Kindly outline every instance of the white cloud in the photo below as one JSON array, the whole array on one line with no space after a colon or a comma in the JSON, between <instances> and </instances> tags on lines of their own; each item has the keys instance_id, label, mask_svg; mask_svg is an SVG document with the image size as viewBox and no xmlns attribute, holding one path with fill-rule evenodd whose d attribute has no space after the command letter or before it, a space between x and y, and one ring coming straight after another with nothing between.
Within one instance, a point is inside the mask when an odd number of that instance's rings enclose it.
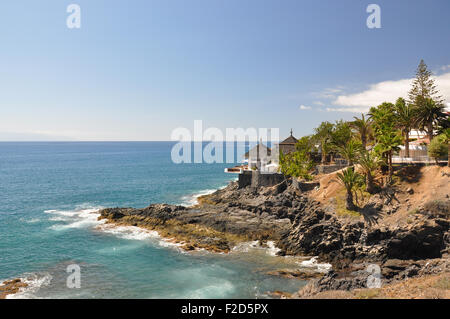
<instances>
[{"instance_id":1,"label":"white cloud","mask_svg":"<svg viewBox=\"0 0 450 319\"><path fill-rule=\"evenodd\" d=\"M366 112L361 108L355 107L347 107L333 108L329 108L329 107L325 109L327 112L347 112L358 113L362 113Z\"/></svg>"},{"instance_id":2,"label":"white cloud","mask_svg":"<svg viewBox=\"0 0 450 319\"><path fill-rule=\"evenodd\" d=\"M300 105L299 109L302 110L308 110L312 109L311 106Z\"/></svg>"},{"instance_id":3,"label":"white cloud","mask_svg":"<svg viewBox=\"0 0 450 319\"><path fill-rule=\"evenodd\" d=\"M312 93L312 95L318 98L322 98L327 99L335 98L338 94L343 92L344 91L344 87L342 86L338 86L335 88L327 88L319 92L316 92Z\"/></svg>"},{"instance_id":4,"label":"white cloud","mask_svg":"<svg viewBox=\"0 0 450 319\"><path fill-rule=\"evenodd\" d=\"M314 101L313 103L320 106L324 106L326 104L321 101Z\"/></svg>"},{"instance_id":5,"label":"white cloud","mask_svg":"<svg viewBox=\"0 0 450 319\"><path fill-rule=\"evenodd\" d=\"M327 108L327 111L350 112L367 112L372 106L376 106L384 102L395 102L398 97L402 97L406 98L407 94L411 87L412 79L400 79L402 80L380 82L375 84L370 85L368 89L359 93L350 94L337 96L333 102L333 105L341 106L337 108ZM445 73L435 77L435 82L440 93L446 102L450 102L450 73Z\"/></svg>"}]
</instances>

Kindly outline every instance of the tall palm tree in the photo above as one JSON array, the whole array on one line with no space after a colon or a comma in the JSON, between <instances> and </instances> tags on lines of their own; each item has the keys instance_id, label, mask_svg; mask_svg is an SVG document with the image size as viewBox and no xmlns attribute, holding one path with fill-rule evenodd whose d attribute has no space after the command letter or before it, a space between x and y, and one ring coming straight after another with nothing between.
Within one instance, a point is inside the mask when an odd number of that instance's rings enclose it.
<instances>
[{"instance_id":1,"label":"tall palm tree","mask_svg":"<svg viewBox=\"0 0 450 319\"><path fill-rule=\"evenodd\" d=\"M327 122L322 122L319 127L315 128L315 139L319 141L321 149L321 154L322 158L321 160L322 164L325 164L327 155L330 148L330 143L332 136L333 128L333 124L329 122L325 121Z\"/></svg>"},{"instance_id":2,"label":"tall palm tree","mask_svg":"<svg viewBox=\"0 0 450 319\"><path fill-rule=\"evenodd\" d=\"M415 119L414 124L421 130L426 132L430 141L433 139L433 135L435 126L440 120L446 117L444 105L436 103L433 99L429 98L425 98L418 96L415 103L416 110L415 111Z\"/></svg>"},{"instance_id":3,"label":"tall palm tree","mask_svg":"<svg viewBox=\"0 0 450 319\"><path fill-rule=\"evenodd\" d=\"M375 147L375 149L379 154L384 153L387 155L389 177L388 181L391 182L392 180L393 170L392 157L394 153L399 150L399 146L403 143L400 134L395 130L384 129L386 130L381 131L377 138L379 143Z\"/></svg>"},{"instance_id":4,"label":"tall palm tree","mask_svg":"<svg viewBox=\"0 0 450 319\"><path fill-rule=\"evenodd\" d=\"M405 147L405 153L406 157L410 157L409 144L409 134L411 130L413 124L414 118L414 109L411 105L406 103L406 101L402 98L398 98L395 105L396 125L401 131L404 139Z\"/></svg>"},{"instance_id":5,"label":"tall palm tree","mask_svg":"<svg viewBox=\"0 0 450 319\"><path fill-rule=\"evenodd\" d=\"M336 173L337 179L335 180L341 184L345 187L346 191L346 208L349 210L356 210L357 208L354 203L353 198L353 190L358 187L362 185L364 182L363 176L356 172L355 172L353 167L349 167L341 172Z\"/></svg>"},{"instance_id":6,"label":"tall palm tree","mask_svg":"<svg viewBox=\"0 0 450 319\"><path fill-rule=\"evenodd\" d=\"M370 118L366 119L364 114L361 114L361 118L355 117L354 116L354 121L350 122L351 127L356 131L361 141L363 149L366 149L367 143L368 140L371 134L371 122Z\"/></svg>"},{"instance_id":7,"label":"tall palm tree","mask_svg":"<svg viewBox=\"0 0 450 319\"><path fill-rule=\"evenodd\" d=\"M358 156L358 154L360 154L362 150L362 146L360 142L353 139L352 139L342 146L337 148L339 154L343 157L348 161L348 165L351 166L353 165Z\"/></svg>"}]
</instances>

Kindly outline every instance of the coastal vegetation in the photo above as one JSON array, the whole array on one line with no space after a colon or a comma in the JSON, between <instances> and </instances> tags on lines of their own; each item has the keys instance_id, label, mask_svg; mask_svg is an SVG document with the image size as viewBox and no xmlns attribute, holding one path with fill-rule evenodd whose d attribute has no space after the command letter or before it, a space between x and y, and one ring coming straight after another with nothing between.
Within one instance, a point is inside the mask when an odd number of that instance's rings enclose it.
<instances>
[{"instance_id":1,"label":"coastal vegetation","mask_svg":"<svg viewBox=\"0 0 450 319\"><path fill-rule=\"evenodd\" d=\"M340 120L333 123L326 121L322 122L314 131L314 135L302 137L297 144L296 151L287 155L281 154L280 159L281 172L286 175L309 180L315 166L336 163L338 159L344 160L349 168L338 173L337 180L345 186L347 192L346 199L346 205L348 209L356 209L352 195L356 188L365 188L366 193L373 194L393 183L394 169L393 157L404 147L404 158L410 158L411 130L426 132L429 157L435 159L437 164L449 154L449 133L450 122L448 113L446 113L443 99L440 95L431 73L422 59L418 66L415 78L406 98L400 97L394 103L384 102L377 106L371 107L367 114L362 114L351 121ZM450 167L450 158L447 163ZM382 176L376 180L376 176Z\"/></svg>"},{"instance_id":2,"label":"coastal vegetation","mask_svg":"<svg viewBox=\"0 0 450 319\"><path fill-rule=\"evenodd\" d=\"M261 248L270 248L270 253L282 256L314 256L319 262L331 266L327 270L311 274L300 269L293 271L281 269L269 274L310 281L292 298L301 298L336 294L353 298L380 298L393 296L390 289L399 294L412 287L410 279L414 279L414 289L426 281L430 296L444 297L448 284L448 254L450 250L448 183L450 168L435 165L395 167L393 159L401 146L408 147L411 129L418 129L419 108L424 106L411 103L407 99L399 98L394 103L384 102L350 121L323 122L315 129L314 134L300 138L296 144L294 153L280 154L280 170L287 178L272 186L241 186L238 181L231 182L228 186L213 193L199 197L196 206L153 204L142 209L126 208L106 208L98 212L105 223L98 227L132 226L156 232L167 241L186 251L205 250L217 253L237 252L251 242ZM433 120L433 136L428 150L431 158L445 158L449 145L448 114ZM366 290L367 266L374 263L379 264L382 270L383 286L374 290ZM332 166L337 169L331 173L314 174L315 166ZM407 297L421 296L415 291Z\"/></svg>"},{"instance_id":3,"label":"coastal vegetation","mask_svg":"<svg viewBox=\"0 0 450 319\"><path fill-rule=\"evenodd\" d=\"M448 154L449 146L448 147L449 140L449 136L448 131L450 130L446 130L446 133L439 135L431 141L431 142L428 148L428 153L429 157L434 158L437 165L439 160L443 158Z\"/></svg>"},{"instance_id":4,"label":"coastal vegetation","mask_svg":"<svg viewBox=\"0 0 450 319\"><path fill-rule=\"evenodd\" d=\"M355 189L360 188L363 183L363 176L356 172L352 166L340 172L337 173L337 181L345 187L346 191L346 209L351 210L356 210L356 207L354 203L353 196Z\"/></svg>"}]
</instances>

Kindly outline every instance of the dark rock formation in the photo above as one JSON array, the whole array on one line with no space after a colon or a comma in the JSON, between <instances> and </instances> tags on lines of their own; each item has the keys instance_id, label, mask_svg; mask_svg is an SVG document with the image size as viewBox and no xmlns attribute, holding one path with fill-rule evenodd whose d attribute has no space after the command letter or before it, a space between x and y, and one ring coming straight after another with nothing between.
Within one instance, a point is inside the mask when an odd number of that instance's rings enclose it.
<instances>
[{"instance_id":1,"label":"dark rock formation","mask_svg":"<svg viewBox=\"0 0 450 319\"><path fill-rule=\"evenodd\" d=\"M281 235L289 231L296 210L306 202L306 198L295 200L295 195L285 191L287 186L282 183L271 188L257 189L246 188L238 189L237 183L231 183L229 186L212 194L199 198L200 204L192 207L187 207L163 204L153 204L143 209L121 208L111 208L100 211L101 217L113 223L137 226L158 231L164 237L173 238L178 242L183 242L186 249L203 248L214 251L229 251L237 242L251 240L271 240L278 241Z\"/></svg>"},{"instance_id":2,"label":"dark rock formation","mask_svg":"<svg viewBox=\"0 0 450 319\"><path fill-rule=\"evenodd\" d=\"M253 240L273 240L280 249L279 255L319 256L319 261L332 263L334 270L306 287L304 291L345 290L366 287L368 274L366 268L369 263L381 266L383 280L398 280L423 274L425 269L430 268L429 260L445 260L450 248L449 215L449 203L430 203L419 208L409 223L381 226L366 218L354 219L339 218L331 207L325 208L289 181L284 181L274 186L261 188L239 188L235 181L227 187L212 194L200 197L198 205L190 207L162 204L153 204L143 209L123 208L112 208L101 210L101 217L115 224L131 225L156 230L163 236L183 244L186 250L201 248L219 252L227 252L239 242ZM398 203L375 197L370 209L372 215L395 213ZM442 269L434 261L432 269ZM282 273L278 274L296 277L294 273Z\"/></svg>"},{"instance_id":3,"label":"dark rock formation","mask_svg":"<svg viewBox=\"0 0 450 319\"><path fill-rule=\"evenodd\" d=\"M346 290L347 291L368 288L367 283L369 277L372 273L368 271L369 263L352 264L348 271L331 271L319 279L311 281L293 297L300 298L309 297L324 291ZM414 277L438 274L446 272L450 272L450 265L446 259L440 258L441 259L421 260L417 261L411 260L406 260L390 259L379 265L381 272L379 277L381 286Z\"/></svg>"},{"instance_id":4,"label":"dark rock formation","mask_svg":"<svg viewBox=\"0 0 450 319\"><path fill-rule=\"evenodd\" d=\"M300 211L296 216L290 232L284 234L279 242L279 246L284 254L299 255L297 254L319 256L321 260L333 263L335 267L340 268L345 267L348 262L357 260L364 261L383 261L389 259L416 260L432 258L439 258L448 251L449 243L449 221L432 215L424 215L428 217L419 218L406 226L397 226L391 229L376 226L370 226L361 221L347 221L337 218L333 213L324 211L320 206L309 205L307 210Z\"/></svg>"}]
</instances>

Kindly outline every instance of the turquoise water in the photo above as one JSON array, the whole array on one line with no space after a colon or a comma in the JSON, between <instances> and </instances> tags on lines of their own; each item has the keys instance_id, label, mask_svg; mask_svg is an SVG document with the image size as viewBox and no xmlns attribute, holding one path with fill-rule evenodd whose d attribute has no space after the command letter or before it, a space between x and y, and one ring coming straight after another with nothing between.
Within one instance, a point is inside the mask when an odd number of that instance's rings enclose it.
<instances>
[{"instance_id":1,"label":"turquoise water","mask_svg":"<svg viewBox=\"0 0 450 319\"><path fill-rule=\"evenodd\" d=\"M105 228L96 219L96 210L102 207L144 207L156 201L177 204L189 204L196 200L194 195L224 186L237 176L224 173L224 168L231 164L173 164L170 157L172 142L58 143L0 143L0 280L19 277L26 279L31 286L15 297L62 298L251 298L266 297L269 290L296 291L304 282L271 276L265 273L270 270L297 266L297 259L274 257L270 250L252 248L246 245L227 255L203 252L185 253L152 233L133 228ZM67 289L67 265L78 264L81 269L81 289Z\"/></svg>"}]
</instances>

